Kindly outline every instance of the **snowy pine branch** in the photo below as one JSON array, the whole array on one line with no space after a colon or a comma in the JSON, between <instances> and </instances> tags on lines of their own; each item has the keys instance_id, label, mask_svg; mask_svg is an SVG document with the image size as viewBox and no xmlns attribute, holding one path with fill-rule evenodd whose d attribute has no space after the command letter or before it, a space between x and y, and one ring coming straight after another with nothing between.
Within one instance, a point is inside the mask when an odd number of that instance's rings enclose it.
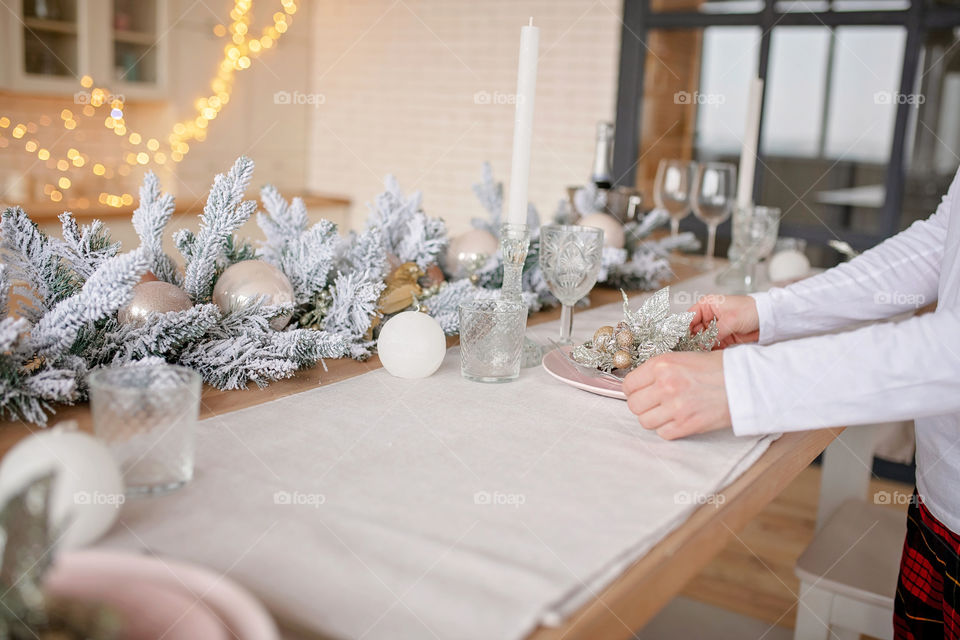
<instances>
[{"instance_id":1,"label":"snowy pine branch","mask_svg":"<svg viewBox=\"0 0 960 640\"><path fill-rule=\"evenodd\" d=\"M0 262L0 318L5 318L8 313L10 290L11 285L9 281L8 274L9 269L6 263Z\"/></svg>"},{"instance_id":2,"label":"snowy pine branch","mask_svg":"<svg viewBox=\"0 0 960 640\"><path fill-rule=\"evenodd\" d=\"M448 243L445 226L442 220L429 218L420 210L422 197L420 192L416 191L408 197L404 196L394 176L388 175L385 179L385 191L377 196L368 219L368 228L379 227L382 235L383 247L386 252L396 257L401 262L415 262L422 270L437 262L440 254L445 250Z\"/></svg>"},{"instance_id":3,"label":"snowy pine branch","mask_svg":"<svg viewBox=\"0 0 960 640\"><path fill-rule=\"evenodd\" d=\"M53 242L54 249L79 277L84 280L90 277L93 273L103 262L118 254L120 247L120 242L112 242L109 232L100 220L96 220L88 225L80 226L69 212L64 212L59 217L62 227L63 242Z\"/></svg>"},{"instance_id":4,"label":"snowy pine branch","mask_svg":"<svg viewBox=\"0 0 960 640\"><path fill-rule=\"evenodd\" d=\"M383 243L383 237L379 227L373 226L358 235L352 232L341 242L338 252L341 256L338 262L338 271L345 272L359 270L365 270L369 273L371 278L383 279L387 274L388 265Z\"/></svg>"},{"instance_id":5,"label":"snowy pine branch","mask_svg":"<svg viewBox=\"0 0 960 640\"><path fill-rule=\"evenodd\" d=\"M380 278L360 270L337 274L332 290L332 300L323 328L330 332L344 334L350 340L351 357L362 358L368 355L372 344L366 338L374 317L379 317L378 302L385 285Z\"/></svg>"},{"instance_id":6,"label":"snowy pine branch","mask_svg":"<svg viewBox=\"0 0 960 640\"><path fill-rule=\"evenodd\" d=\"M272 185L261 190L261 198L268 213L257 213L257 222L267 237L258 253L261 258L275 265L289 278L294 290L296 305L303 305L311 302L329 285L328 280L334 268L339 242L336 225L324 219L308 229L308 221L305 206L298 197L288 204Z\"/></svg>"},{"instance_id":7,"label":"snowy pine branch","mask_svg":"<svg viewBox=\"0 0 960 640\"><path fill-rule=\"evenodd\" d=\"M155 356L168 360L176 360L181 350L189 344L200 339L221 320L222 314L215 304L203 304L186 310L151 314L147 321L138 324L124 325L112 320L102 332L97 344L89 348L85 355L92 365L110 364L119 365L141 360L148 357Z\"/></svg>"},{"instance_id":8,"label":"snowy pine branch","mask_svg":"<svg viewBox=\"0 0 960 640\"><path fill-rule=\"evenodd\" d=\"M44 235L20 207L5 209L0 224L0 254L10 269L8 276L12 282L21 281L24 285L15 287L14 292L26 299L27 303L20 308L20 314L34 323L58 302L75 293L82 283L74 272L63 263L57 242Z\"/></svg>"},{"instance_id":9,"label":"snowy pine branch","mask_svg":"<svg viewBox=\"0 0 960 640\"><path fill-rule=\"evenodd\" d=\"M481 205L488 212L488 219L478 218L472 219L471 224L476 228L487 230L495 236L498 236L501 223L503 200L503 184L494 180L492 167L489 162L483 162L481 181L473 185L472 188Z\"/></svg>"},{"instance_id":10,"label":"snowy pine branch","mask_svg":"<svg viewBox=\"0 0 960 640\"><path fill-rule=\"evenodd\" d=\"M179 233L176 238L178 246L183 245L186 250L184 256L187 260L183 288L195 303L208 302L211 297L218 268L224 266L221 261L233 232L247 221L257 207L254 201L243 202L243 196L251 180L254 164L249 158L240 157L228 173L216 176L201 217L200 232L194 237Z\"/></svg>"},{"instance_id":11,"label":"snowy pine branch","mask_svg":"<svg viewBox=\"0 0 960 640\"><path fill-rule=\"evenodd\" d=\"M6 353L13 350L23 334L29 330L30 324L25 320L21 318L4 317L0 322L0 354Z\"/></svg>"},{"instance_id":12,"label":"snowy pine branch","mask_svg":"<svg viewBox=\"0 0 960 640\"><path fill-rule=\"evenodd\" d=\"M428 314L437 320L447 335L456 335L459 331L459 304L475 299L479 294L481 290L468 279L464 278L460 280L443 284L435 294L422 300Z\"/></svg>"},{"instance_id":13,"label":"snowy pine branch","mask_svg":"<svg viewBox=\"0 0 960 640\"><path fill-rule=\"evenodd\" d=\"M142 247L146 250L150 264L150 270L159 280L179 285L179 275L172 259L163 251L163 238L164 232L174 212L174 200L172 196L161 192L158 178L151 170L145 176L139 192L140 198L139 206L133 213L132 222Z\"/></svg>"},{"instance_id":14,"label":"snowy pine branch","mask_svg":"<svg viewBox=\"0 0 960 640\"><path fill-rule=\"evenodd\" d=\"M262 387L271 381L291 377L298 368L311 365L321 358L335 358L344 356L345 347L343 338L326 332L307 330L282 331L259 337L245 335L195 343L189 346L181 356L180 363L200 372L206 382L221 389L237 389L246 387L250 381Z\"/></svg>"},{"instance_id":15,"label":"snowy pine branch","mask_svg":"<svg viewBox=\"0 0 960 640\"><path fill-rule=\"evenodd\" d=\"M261 189L261 200L267 213L257 212L257 223L266 237L266 242L262 245L260 253L264 259L276 265L280 262L282 250L291 239L299 237L308 228L308 219L306 209L302 199L296 197L289 204L274 186L267 185Z\"/></svg>"},{"instance_id":16,"label":"snowy pine branch","mask_svg":"<svg viewBox=\"0 0 960 640\"><path fill-rule=\"evenodd\" d=\"M63 354L71 348L82 329L88 325L113 315L130 300L130 291L146 271L148 263L145 252L139 249L132 252L115 257L103 263L92 275L77 294L60 302L42 317L31 332L30 340L34 350L43 356Z\"/></svg>"}]
</instances>

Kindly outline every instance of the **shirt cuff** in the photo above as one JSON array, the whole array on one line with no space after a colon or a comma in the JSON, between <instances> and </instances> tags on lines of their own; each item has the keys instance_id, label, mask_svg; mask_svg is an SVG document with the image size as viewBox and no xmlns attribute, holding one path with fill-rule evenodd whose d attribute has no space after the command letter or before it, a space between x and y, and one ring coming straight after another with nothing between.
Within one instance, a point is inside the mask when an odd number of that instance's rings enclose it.
<instances>
[{"instance_id":1,"label":"shirt cuff","mask_svg":"<svg viewBox=\"0 0 960 640\"><path fill-rule=\"evenodd\" d=\"M752 436L765 434L764 426L769 427L769 424L761 424L757 414L757 400L755 396L756 387L751 379L747 352L757 347L745 346L731 347L723 350L723 375L729 410L734 434L738 436Z\"/></svg>"},{"instance_id":2,"label":"shirt cuff","mask_svg":"<svg viewBox=\"0 0 960 640\"><path fill-rule=\"evenodd\" d=\"M758 343L762 345L769 344L775 341L775 328L774 307L770 292L760 292L748 294L754 299L757 309L759 321L759 334Z\"/></svg>"}]
</instances>

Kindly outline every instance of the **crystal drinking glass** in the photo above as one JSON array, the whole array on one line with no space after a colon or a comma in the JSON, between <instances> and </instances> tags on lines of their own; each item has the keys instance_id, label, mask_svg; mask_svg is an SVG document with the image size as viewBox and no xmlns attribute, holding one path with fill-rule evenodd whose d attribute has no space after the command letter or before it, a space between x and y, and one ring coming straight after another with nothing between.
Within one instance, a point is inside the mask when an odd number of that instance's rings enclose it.
<instances>
[{"instance_id":1,"label":"crystal drinking glass","mask_svg":"<svg viewBox=\"0 0 960 640\"><path fill-rule=\"evenodd\" d=\"M779 208L762 206L751 206L737 211L733 218L733 242L740 260L744 263L744 275L741 286L745 293L755 292L757 287L757 265L760 260L770 255L776 243L781 212Z\"/></svg>"},{"instance_id":2,"label":"crystal drinking glass","mask_svg":"<svg viewBox=\"0 0 960 640\"><path fill-rule=\"evenodd\" d=\"M706 162L698 165L694 182L692 197L693 214L708 226L708 239L703 268L707 270L713 268L717 227L731 215L735 199L736 186L736 168L733 164L716 162Z\"/></svg>"},{"instance_id":3,"label":"crystal drinking glass","mask_svg":"<svg viewBox=\"0 0 960 640\"><path fill-rule=\"evenodd\" d=\"M654 189L654 202L657 207L668 212L670 217L671 237L676 238L679 232L680 221L690 213L691 209L690 199L691 185L695 170L695 163L679 160L672 160L664 159L659 162Z\"/></svg>"},{"instance_id":4,"label":"crystal drinking glass","mask_svg":"<svg viewBox=\"0 0 960 640\"><path fill-rule=\"evenodd\" d=\"M193 475L196 428L201 391L201 376L194 371L184 367L165 364L146 364L100 369L93 372L88 379L95 436L106 443L115 457L123 475L128 495L158 494L175 490L190 480Z\"/></svg>"},{"instance_id":5,"label":"crystal drinking glass","mask_svg":"<svg viewBox=\"0 0 960 640\"><path fill-rule=\"evenodd\" d=\"M463 303L459 306L461 374L465 378L479 382L507 382L519 377L526 324L527 310L525 304L501 299L484 299Z\"/></svg>"},{"instance_id":6,"label":"crystal drinking glass","mask_svg":"<svg viewBox=\"0 0 960 640\"><path fill-rule=\"evenodd\" d=\"M551 292L562 303L560 344L572 344L573 305L587 294L596 283L602 260L603 238L603 230L591 227L560 225L543 225L540 231L540 247L539 264Z\"/></svg>"}]
</instances>

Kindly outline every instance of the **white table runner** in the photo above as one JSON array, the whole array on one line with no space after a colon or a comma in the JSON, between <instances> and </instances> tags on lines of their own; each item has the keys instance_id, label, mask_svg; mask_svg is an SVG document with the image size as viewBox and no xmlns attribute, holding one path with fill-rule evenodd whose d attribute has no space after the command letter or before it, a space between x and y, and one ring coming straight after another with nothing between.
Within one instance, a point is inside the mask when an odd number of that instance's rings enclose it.
<instances>
[{"instance_id":1,"label":"white table runner","mask_svg":"<svg viewBox=\"0 0 960 640\"><path fill-rule=\"evenodd\" d=\"M737 438L727 431L670 443L640 428L623 401L599 397L565 386L538 368L524 370L519 381L502 385L475 384L459 377L459 350L451 348L439 373L419 382L393 378L383 370L200 422L195 481L170 496L129 502L104 546L143 548L210 566L251 589L280 619L327 636L358 638L522 638L540 623L557 624L688 517L698 504L740 476L766 450L771 438ZM576 315L580 335L620 318L620 305L609 305ZM675 287L674 291L703 292L713 288L703 277ZM555 322L530 330L543 338L559 331Z\"/></svg>"}]
</instances>

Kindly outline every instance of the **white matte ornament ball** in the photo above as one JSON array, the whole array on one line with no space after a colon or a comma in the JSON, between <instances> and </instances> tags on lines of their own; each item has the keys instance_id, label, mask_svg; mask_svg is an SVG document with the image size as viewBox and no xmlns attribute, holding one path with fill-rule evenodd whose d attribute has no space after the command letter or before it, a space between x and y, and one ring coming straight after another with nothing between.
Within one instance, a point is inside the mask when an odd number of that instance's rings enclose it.
<instances>
[{"instance_id":1,"label":"white matte ornament ball","mask_svg":"<svg viewBox=\"0 0 960 640\"><path fill-rule=\"evenodd\" d=\"M131 301L119 311L118 320L123 324L142 324L150 313L162 313L190 309L193 305L191 300L187 293L175 285L157 280L141 282L133 287Z\"/></svg>"},{"instance_id":2,"label":"white matte ornament ball","mask_svg":"<svg viewBox=\"0 0 960 640\"><path fill-rule=\"evenodd\" d=\"M31 482L52 471L56 471L51 506L51 517L53 526L65 526L66 530L59 543L63 549L78 548L93 543L109 530L116 520L124 500L124 485L120 471L111 453L103 443L87 433L76 431L67 431L57 427L30 435L13 447L0 462L0 504Z\"/></svg>"},{"instance_id":3,"label":"white matte ornament ball","mask_svg":"<svg viewBox=\"0 0 960 640\"><path fill-rule=\"evenodd\" d=\"M224 313L238 305L244 304L258 298L265 298L267 305L292 305L294 298L293 287L285 274L276 267L261 260L248 260L236 263L227 268L216 282L213 294L213 300ZM271 320L270 325L274 330L281 330L287 325L292 314L286 314Z\"/></svg>"},{"instance_id":4,"label":"white matte ornament ball","mask_svg":"<svg viewBox=\"0 0 960 640\"><path fill-rule=\"evenodd\" d=\"M779 252L773 255L769 261L768 272L771 282L780 282L798 279L807 275L810 269L810 262L804 253L794 249Z\"/></svg>"},{"instance_id":5,"label":"white matte ornament ball","mask_svg":"<svg viewBox=\"0 0 960 640\"><path fill-rule=\"evenodd\" d=\"M604 232L604 246L619 249L624 248L626 239L625 231L622 223L612 216L601 212L597 212L585 216L580 219L577 224L583 226L598 228Z\"/></svg>"},{"instance_id":6,"label":"white matte ornament ball","mask_svg":"<svg viewBox=\"0 0 960 640\"><path fill-rule=\"evenodd\" d=\"M416 311L406 311L391 317L381 329L377 344L377 350L382 364L387 371L395 377L412 379L428 377L438 370L443 361L446 351L446 338L440 324L432 317L424 313Z\"/></svg>"},{"instance_id":7,"label":"white matte ornament ball","mask_svg":"<svg viewBox=\"0 0 960 640\"><path fill-rule=\"evenodd\" d=\"M451 241L446 255L446 269L456 277L464 275L462 262L478 261L479 258L485 258L493 255L499 250L499 240L491 233L482 229L471 229L458 236ZM483 265L471 265L477 267Z\"/></svg>"}]
</instances>

